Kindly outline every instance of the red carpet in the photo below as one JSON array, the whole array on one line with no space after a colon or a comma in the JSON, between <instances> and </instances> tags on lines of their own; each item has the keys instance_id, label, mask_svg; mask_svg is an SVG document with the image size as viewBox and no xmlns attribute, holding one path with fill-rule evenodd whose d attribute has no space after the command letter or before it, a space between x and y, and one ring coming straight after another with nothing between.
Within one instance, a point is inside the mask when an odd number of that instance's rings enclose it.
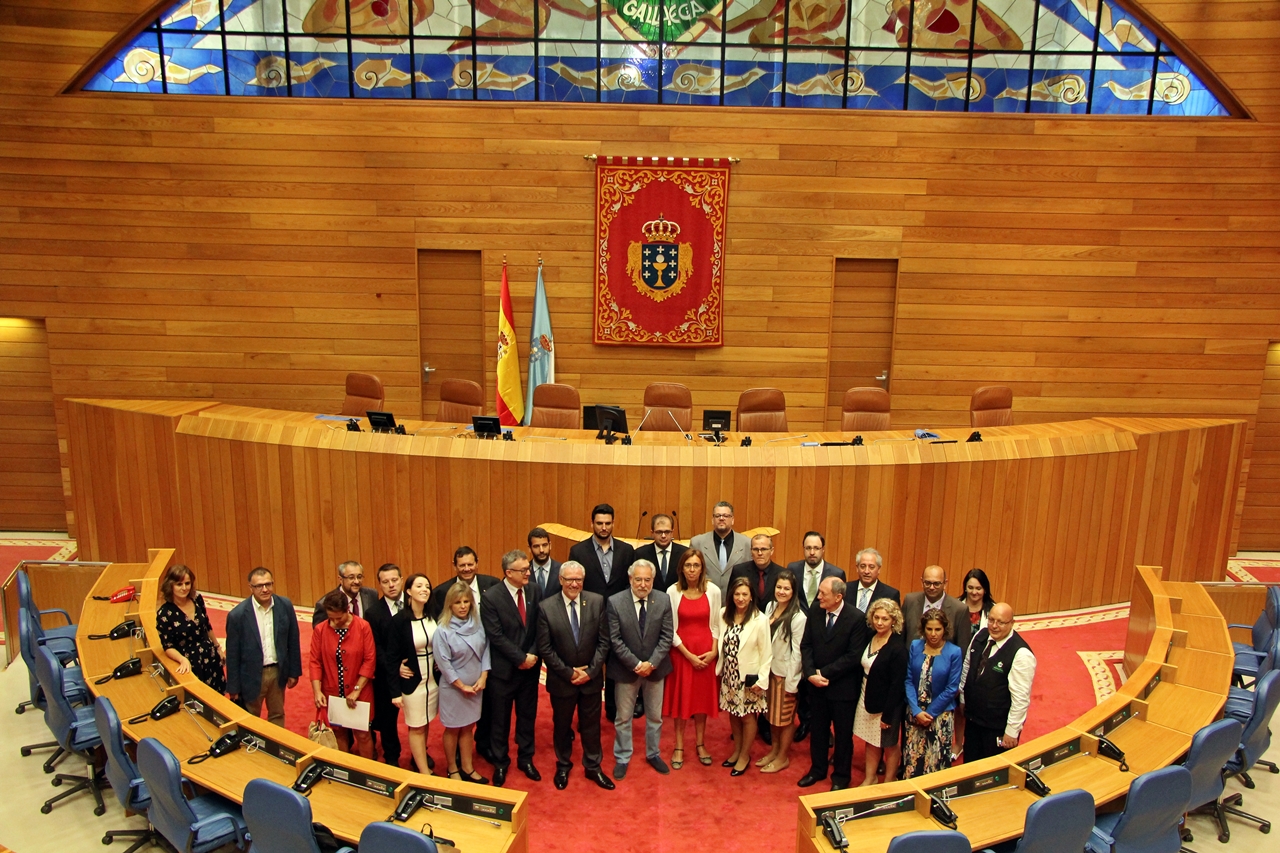
<instances>
[{"instance_id":1,"label":"red carpet","mask_svg":"<svg viewBox=\"0 0 1280 853\"><path fill-rule=\"evenodd\" d=\"M1280 560L1236 559L1228 560L1227 580L1232 580L1249 583L1258 582L1269 584L1280 584Z\"/></svg>"},{"instance_id":2,"label":"red carpet","mask_svg":"<svg viewBox=\"0 0 1280 853\"><path fill-rule=\"evenodd\" d=\"M18 564L24 560L75 560L76 549L74 540L43 539L34 535L28 538L0 539L0 581L7 581ZM4 630L4 614L0 612L0 631ZM0 645L3 645L5 634L0 636Z\"/></svg>"}]
</instances>

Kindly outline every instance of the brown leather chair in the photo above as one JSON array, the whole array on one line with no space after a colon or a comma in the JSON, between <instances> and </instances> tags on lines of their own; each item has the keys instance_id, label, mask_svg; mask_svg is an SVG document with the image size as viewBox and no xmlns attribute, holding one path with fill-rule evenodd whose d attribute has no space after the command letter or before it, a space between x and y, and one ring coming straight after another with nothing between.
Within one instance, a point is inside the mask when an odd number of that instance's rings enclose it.
<instances>
[{"instance_id":1,"label":"brown leather chair","mask_svg":"<svg viewBox=\"0 0 1280 853\"><path fill-rule=\"evenodd\" d=\"M382 411L385 401L384 387L380 378L372 374L358 373L348 373L345 383L345 399L339 414L350 417L364 417L367 411Z\"/></svg>"},{"instance_id":2,"label":"brown leather chair","mask_svg":"<svg viewBox=\"0 0 1280 853\"><path fill-rule=\"evenodd\" d=\"M1011 389L1005 386L985 386L977 389L972 395L970 411L971 415L971 427L976 428L1010 426L1014 424L1012 413L1013 394Z\"/></svg>"},{"instance_id":3,"label":"brown leather chair","mask_svg":"<svg viewBox=\"0 0 1280 853\"><path fill-rule=\"evenodd\" d=\"M842 408L841 431L852 432L886 430L890 428L890 395L884 389L877 387L856 387L847 390L844 396Z\"/></svg>"},{"instance_id":4,"label":"brown leather chair","mask_svg":"<svg viewBox=\"0 0 1280 853\"><path fill-rule=\"evenodd\" d=\"M535 427L544 427L566 429L580 429L582 414L579 394L576 388L565 384L545 383L535 387L533 395L533 410L529 425Z\"/></svg>"},{"instance_id":5,"label":"brown leather chair","mask_svg":"<svg viewBox=\"0 0 1280 853\"><path fill-rule=\"evenodd\" d=\"M785 395L780 389L758 388L744 391L740 396L738 404L738 432L787 432L787 425Z\"/></svg>"},{"instance_id":6,"label":"brown leather chair","mask_svg":"<svg viewBox=\"0 0 1280 853\"><path fill-rule=\"evenodd\" d=\"M444 379L441 385L440 403L436 417L437 422L470 424L473 416L484 414L483 405L483 388L473 381L460 379Z\"/></svg>"},{"instance_id":7,"label":"brown leather chair","mask_svg":"<svg viewBox=\"0 0 1280 853\"><path fill-rule=\"evenodd\" d=\"M692 397L689 388L679 383L658 382L649 384L645 390L644 399L645 412L643 429L647 431L680 431L688 434L692 427Z\"/></svg>"}]
</instances>

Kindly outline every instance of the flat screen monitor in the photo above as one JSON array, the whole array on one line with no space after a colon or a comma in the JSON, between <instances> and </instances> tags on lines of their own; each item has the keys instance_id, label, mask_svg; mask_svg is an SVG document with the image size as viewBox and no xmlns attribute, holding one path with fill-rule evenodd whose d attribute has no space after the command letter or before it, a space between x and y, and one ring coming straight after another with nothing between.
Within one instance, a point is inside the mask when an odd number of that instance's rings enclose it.
<instances>
[{"instance_id":1,"label":"flat screen monitor","mask_svg":"<svg viewBox=\"0 0 1280 853\"><path fill-rule=\"evenodd\" d=\"M367 411L366 414L370 424L371 430L378 433L395 432L397 426L393 414L389 412L373 411Z\"/></svg>"},{"instance_id":2,"label":"flat screen monitor","mask_svg":"<svg viewBox=\"0 0 1280 853\"><path fill-rule=\"evenodd\" d=\"M588 430L598 430L595 404L583 405L583 429Z\"/></svg>"},{"instance_id":3,"label":"flat screen monitor","mask_svg":"<svg viewBox=\"0 0 1280 853\"><path fill-rule=\"evenodd\" d=\"M731 410L704 410L703 421L703 430L710 431L728 431L730 428Z\"/></svg>"},{"instance_id":4,"label":"flat screen monitor","mask_svg":"<svg viewBox=\"0 0 1280 853\"><path fill-rule=\"evenodd\" d=\"M629 434L625 410L617 406L603 405L596 405L596 418L597 428L601 434L608 432L623 434Z\"/></svg>"},{"instance_id":5,"label":"flat screen monitor","mask_svg":"<svg viewBox=\"0 0 1280 853\"><path fill-rule=\"evenodd\" d=\"M502 431L499 417L495 416L472 416L472 422L474 431L477 436L492 437L500 436Z\"/></svg>"}]
</instances>

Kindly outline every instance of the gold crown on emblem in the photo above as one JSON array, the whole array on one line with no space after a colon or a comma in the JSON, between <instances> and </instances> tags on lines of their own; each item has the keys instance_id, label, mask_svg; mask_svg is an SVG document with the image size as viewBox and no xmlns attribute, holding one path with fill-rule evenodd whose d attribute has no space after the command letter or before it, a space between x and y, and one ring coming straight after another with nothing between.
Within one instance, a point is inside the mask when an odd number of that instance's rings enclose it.
<instances>
[{"instance_id":1,"label":"gold crown on emblem","mask_svg":"<svg viewBox=\"0 0 1280 853\"><path fill-rule=\"evenodd\" d=\"M681 232L680 226L676 223L667 221L661 213L659 219L647 222L642 227L643 236L647 242L674 242Z\"/></svg>"}]
</instances>

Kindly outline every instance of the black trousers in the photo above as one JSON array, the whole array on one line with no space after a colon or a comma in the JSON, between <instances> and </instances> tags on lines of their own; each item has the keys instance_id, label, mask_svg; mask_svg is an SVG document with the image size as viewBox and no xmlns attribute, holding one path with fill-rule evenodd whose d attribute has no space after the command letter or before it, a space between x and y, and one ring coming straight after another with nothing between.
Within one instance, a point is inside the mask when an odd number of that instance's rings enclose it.
<instances>
[{"instance_id":1,"label":"black trousers","mask_svg":"<svg viewBox=\"0 0 1280 853\"><path fill-rule=\"evenodd\" d=\"M797 699L795 712L798 722L806 725L810 724L810 701L809 703L810 692L813 688L805 678L801 678L797 691Z\"/></svg>"},{"instance_id":2,"label":"black trousers","mask_svg":"<svg viewBox=\"0 0 1280 853\"><path fill-rule=\"evenodd\" d=\"M857 699L843 700L828 700L827 688L810 687L810 745L811 765L810 774L819 778L826 778L830 726L834 725L835 742L831 775L832 781L846 786L850 783L853 752L853 723Z\"/></svg>"},{"instance_id":3,"label":"black trousers","mask_svg":"<svg viewBox=\"0 0 1280 853\"><path fill-rule=\"evenodd\" d=\"M506 767L510 765L509 742L511 715L514 707L516 720L515 733L518 761L523 762L532 760L535 748L535 729L538 700L538 690L539 666L525 670L518 670L510 678L498 679L489 678L485 692L489 697L490 725L490 749L495 767Z\"/></svg>"},{"instance_id":4,"label":"black trousers","mask_svg":"<svg viewBox=\"0 0 1280 853\"><path fill-rule=\"evenodd\" d=\"M600 770L602 755L601 728L602 703L599 683L592 684L582 685L574 695L566 696L550 695L553 717L553 737L557 768L567 770L572 768L572 727L575 710L578 717L578 730L582 743L584 769L589 772Z\"/></svg>"},{"instance_id":5,"label":"black trousers","mask_svg":"<svg viewBox=\"0 0 1280 853\"><path fill-rule=\"evenodd\" d=\"M1005 748L998 745L1004 734L1004 728L992 729L976 724L971 720L966 720L964 736L964 763L968 763L1005 752Z\"/></svg>"},{"instance_id":6,"label":"black trousers","mask_svg":"<svg viewBox=\"0 0 1280 853\"><path fill-rule=\"evenodd\" d=\"M381 749L384 762L394 766L398 766L401 754L401 745L398 732L399 710L391 701L389 691L375 681L374 686L374 705L371 726L381 743ZM378 752L375 744L375 758Z\"/></svg>"}]
</instances>

